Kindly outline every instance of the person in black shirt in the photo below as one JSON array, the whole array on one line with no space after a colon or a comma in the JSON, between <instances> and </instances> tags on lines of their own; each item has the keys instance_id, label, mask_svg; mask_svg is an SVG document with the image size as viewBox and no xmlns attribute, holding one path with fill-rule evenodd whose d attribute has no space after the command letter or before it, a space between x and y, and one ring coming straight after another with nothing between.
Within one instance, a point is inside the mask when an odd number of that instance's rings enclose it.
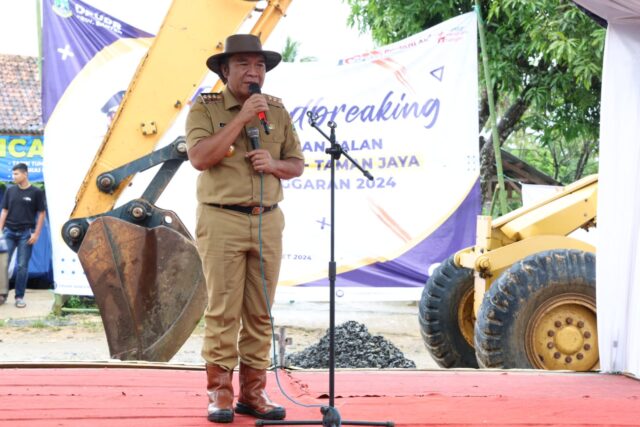
<instances>
[{"instance_id":1,"label":"person in black shirt","mask_svg":"<svg viewBox=\"0 0 640 427\"><path fill-rule=\"evenodd\" d=\"M24 298L28 276L28 268L33 246L39 238L44 222L46 210L44 192L40 189L31 185L28 179L28 166L23 163L18 163L12 168L15 185L6 190L2 203L2 209L0 215L0 229L3 231L7 246L8 260L9 265L15 249L17 249L15 291L15 305L19 308L27 307ZM7 295L0 295L0 304L6 300Z\"/></svg>"}]
</instances>

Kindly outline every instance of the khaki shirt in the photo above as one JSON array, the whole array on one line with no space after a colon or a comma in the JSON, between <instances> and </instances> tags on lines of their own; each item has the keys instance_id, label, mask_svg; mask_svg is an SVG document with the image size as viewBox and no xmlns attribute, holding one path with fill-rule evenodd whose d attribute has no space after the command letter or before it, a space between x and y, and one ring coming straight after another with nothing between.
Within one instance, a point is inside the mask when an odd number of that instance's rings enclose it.
<instances>
[{"instance_id":1,"label":"khaki shirt","mask_svg":"<svg viewBox=\"0 0 640 427\"><path fill-rule=\"evenodd\" d=\"M233 144L234 151L231 156L224 157L222 161L199 175L197 186L197 200L202 203L255 206L260 204L260 175L254 171L249 160L245 155L252 147L246 131L250 126L260 129L260 147L268 150L273 158L279 160L290 158L304 159L299 139L293 127L290 116L279 99L265 94L269 108L266 115L270 128L270 134L266 135L260 122L257 117L245 127ZM202 94L193 105L188 115L186 123L186 137L189 150L202 139L220 131L240 111L241 105L226 87L221 93L212 93ZM280 179L270 174L264 174L263 205L270 206L279 202L284 198Z\"/></svg>"}]
</instances>

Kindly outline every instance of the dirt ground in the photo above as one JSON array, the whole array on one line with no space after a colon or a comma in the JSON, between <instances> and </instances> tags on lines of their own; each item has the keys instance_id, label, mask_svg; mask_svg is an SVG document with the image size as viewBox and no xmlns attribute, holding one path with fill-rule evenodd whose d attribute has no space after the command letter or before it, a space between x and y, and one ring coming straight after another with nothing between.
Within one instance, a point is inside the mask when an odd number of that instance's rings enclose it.
<instances>
[{"instance_id":1,"label":"dirt ground","mask_svg":"<svg viewBox=\"0 0 640 427\"><path fill-rule=\"evenodd\" d=\"M27 309L17 309L12 306L13 298L10 294L8 303L0 307L0 363L10 361L34 362L39 361L55 362L84 361L108 361L110 357L101 319L98 314L68 314L57 318L49 313L54 299L50 291L28 291L26 298L28 305ZM418 369L439 369L425 348L420 335L417 316L418 310L417 302L342 303L336 307L336 326L350 319L365 324L372 335L381 335L400 349L407 358L414 361ZM297 352L317 342L326 334L329 323L329 303L292 302L275 304L272 310L277 333L284 326L286 335L293 341L286 348L287 353ZM201 323L170 362L180 364L199 365L203 363L200 354L203 336L203 327Z\"/></svg>"}]
</instances>

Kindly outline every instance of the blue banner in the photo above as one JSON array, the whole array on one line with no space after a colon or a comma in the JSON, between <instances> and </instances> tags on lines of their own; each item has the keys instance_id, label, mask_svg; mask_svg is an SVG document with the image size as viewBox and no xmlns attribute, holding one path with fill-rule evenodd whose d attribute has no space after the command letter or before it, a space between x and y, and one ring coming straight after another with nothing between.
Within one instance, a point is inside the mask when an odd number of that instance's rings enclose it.
<instances>
[{"instance_id":1,"label":"blue banner","mask_svg":"<svg viewBox=\"0 0 640 427\"><path fill-rule=\"evenodd\" d=\"M78 0L45 0L43 4L43 57L44 55L42 95L43 123L47 123L56 105L71 82L82 68L98 53L107 46L120 39L125 38L153 37L153 36Z\"/></svg>"},{"instance_id":2,"label":"blue banner","mask_svg":"<svg viewBox=\"0 0 640 427\"><path fill-rule=\"evenodd\" d=\"M42 106L47 144L45 154L47 197L52 233L52 252L56 291L62 293L80 295L90 295L91 291L76 255L62 240L60 230L73 208L75 194L80 187L124 95L132 76L150 46L153 35L148 33L79 0L44 0L42 4L43 14L43 64ZM146 9L136 2L131 2L129 16L145 13ZM109 4L105 1L92 3Z\"/></svg>"},{"instance_id":3,"label":"blue banner","mask_svg":"<svg viewBox=\"0 0 640 427\"><path fill-rule=\"evenodd\" d=\"M0 135L0 181L5 182L13 182L12 169L15 164L24 163L27 165L29 173L29 180L33 182L43 182L43 176L42 168L43 160L43 138L40 136L30 136Z\"/></svg>"}]
</instances>

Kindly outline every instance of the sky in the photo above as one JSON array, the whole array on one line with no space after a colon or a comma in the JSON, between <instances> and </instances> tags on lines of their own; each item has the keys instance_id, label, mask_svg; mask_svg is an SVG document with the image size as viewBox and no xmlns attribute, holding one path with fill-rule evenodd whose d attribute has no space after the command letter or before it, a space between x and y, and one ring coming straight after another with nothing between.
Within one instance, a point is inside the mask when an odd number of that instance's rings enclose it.
<instances>
[{"instance_id":1,"label":"sky","mask_svg":"<svg viewBox=\"0 0 640 427\"><path fill-rule=\"evenodd\" d=\"M280 21L265 44L265 48L281 52L288 36L299 43L298 57L312 56L322 60L330 60L348 54L361 52L372 48L373 42L368 34L360 35L357 29L349 28L346 22L350 7L341 0L293 0L287 11L287 16ZM38 56L38 40L36 7L38 0L0 0L0 14L2 21L0 28L0 53L30 56ZM84 0L85 2L130 24L152 33L156 32L171 1L167 0ZM136 3L145 13L131 14L131 2ZM239 32L248 32L251 27L248 22Z\"/></svg>"}]
</instances>

